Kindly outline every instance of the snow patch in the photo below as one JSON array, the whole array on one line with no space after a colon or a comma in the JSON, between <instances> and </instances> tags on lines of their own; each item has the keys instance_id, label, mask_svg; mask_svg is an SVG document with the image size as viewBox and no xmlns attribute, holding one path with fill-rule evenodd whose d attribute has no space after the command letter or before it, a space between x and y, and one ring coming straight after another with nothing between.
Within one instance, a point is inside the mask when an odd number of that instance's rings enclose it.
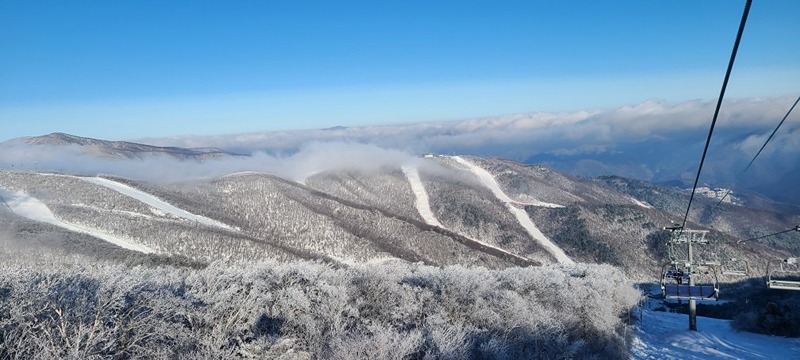
<instances>
[{"instance_id":1,"label":"snow patch","mask_svg":"<svg viewBox=\"0 0 800 360\"><path fill-rule=\"evenodd\" d=\"M511 198L507 196L512 203L525 206L531 206L551 208L564 208L564 206L559 204L545 202L534 199L530 199L529 195L524 194L519 196L522 198L528 198L525 200L516 200Z\"/></svg>"},{"instance_id":2,"label":"snow patch","mask_svg":"<svg viewBox=\"0 0 800 360\"><path fill-rule=\"evenodd\" d=\"M158 209L154 207L150 207L148 210L153 214L156 216L161 217L166 217L167 215L167 213Z\"/></svg>"},{"instance_id":3,"label":"snow patch","mask_svg":"<svg viewBox=\"0 0 800 360\"><path fill-rule=\"evenodd\" d=\"M127 185L108 179L97 177L80 177L82 180L108 188L124 195L135 199L152 207L151 211L156 215L160 215L159 211L167 214L171 214L184 219L198 222L205 225L221 228L228 230L235 231L236 229L226 224L203 216L194 214L174 206L152 195L139 190Z\"/></svg>"},{"instance_id":4,"label":"snow patch","mask_svg":"<svg viewBox=\"0 0 800 360\"><path fill-rule=\"evenodd\" d=\"M641 207L649 209L653 209L653 207L649 204L645 202L643 202L635 198L631 197L630 196L630 200L635 204Z\"/></svg>"},{"instance_id":5,"label":"snow patch","mask_svg":"<svg viewBox=\"0 0 800 360\"><path fill-rule=\"evenodd\" d=\"M63 221L57 218L47 206L41 201L26 194L18 192L11 192L0 188L0 200L4 203L17 215L36 221L52 224L70 231L87 234L103 240L123 248L144 253L153 253L154 251L146 246L134 242L130 240L121 238L103 231L76 224Z\"/></svg>"},{"instance_id":6,"label":"snow patch","mask_svg":"<svg viewBox=\"0 0 800 360\"><path fill-rule=\"evenodd\" d=\"M566 264L574 264L574 261L567 256L562 249L547 238L535 225L524 210L512 205L518 203L507 196L502 190L494 177L486 170L458 156L451 157L459 163L468 167L482 182L486 186L487 186L498 199L505 203L507 208L514 214L518 221L534 239L538 241L559 263ZM558 206L562 205L551 204Z\"/></svg>"},{"instance_id":7,"label":"snow patch","mask_svg":"<svg viewBox=\"0 0 800 360\"><path fill-rule=\"evenodd\" d=\"M122 210L110 209L106 209L102 208L81 203L71 205L75 207L83 208L98 212L103 212L128 216L149 219L153 219L153 217L149 215L143 214L137 212Z\"/></svg>"}]
</instances>

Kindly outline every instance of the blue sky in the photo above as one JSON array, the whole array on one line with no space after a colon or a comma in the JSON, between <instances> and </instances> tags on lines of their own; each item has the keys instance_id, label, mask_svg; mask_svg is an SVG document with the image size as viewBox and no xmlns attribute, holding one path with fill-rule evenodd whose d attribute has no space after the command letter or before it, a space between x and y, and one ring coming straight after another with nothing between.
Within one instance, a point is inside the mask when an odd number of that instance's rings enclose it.
<instances>
[{"instance_id":1,"label":"blue sky","mask_svg":"<svg viewBox=\"0 0 800 360\"><path fill-rule=\"evenodd\" d=\"M457 119L535 111L569 111L593 108L610 108L655 98L671 101L714 98L718 94L744 1L524 1L512 2L434 1L293 2L245 1L6 1L0 2L0 140L57 131L108 139L128 139L189 134L202 135L259 131L390 124ZM797 93L800 82L800 0L756 1L753 6L729 88L730 97L774 96Z\"/></svg>"}]
</instances>

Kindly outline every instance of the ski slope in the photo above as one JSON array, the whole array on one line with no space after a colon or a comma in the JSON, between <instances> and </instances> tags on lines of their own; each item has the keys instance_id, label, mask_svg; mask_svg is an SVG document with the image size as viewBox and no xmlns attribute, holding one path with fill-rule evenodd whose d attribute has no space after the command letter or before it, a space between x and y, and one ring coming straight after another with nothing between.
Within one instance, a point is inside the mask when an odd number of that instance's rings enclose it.
<instances>
[{"instance_id":1,"label":"ski slope","mask_svg":"<svg viewBox=\"0 0 800 360\"><path fill-rule=\"evenodd\" d=\"M508 208L530 235L534 239L540 243L559 263L566 264L574 264L574 261L567 256L562 249L547 238L535 225L524 210L512 205L519 202L513 200L504 193L495 179L488 171L458 156L453 156L453 159L459 163L466 166L470 170L479 178L484 185L488 187L499 200L505 203ZM556 207L562 207L561 205L546 203L542 202L539 206Z\"/></svg>"},{"instance_id":2,"label":"ski slope","mask_svg":"<svg viewBox=\"0 0 800 360\"><path fill-rule=\"evenodd\" d=\"M48 207L44 203L37 199L20 192L11 192L0 188L0 199L17 215L36 221L48 223L74 232L87 234L103 240L123 248L144 253L153 253L154 251L146 246L134 242L130 240L118 237L103 231L76 224L63 221L57 218Z\"/></svg>"},{"instance_id":3,"label":"ski slope","mask_svg":"<svg viewBox=\"0 0 800 360\"><path fill-rule=\"evenodd\" d=\"M448 229L444 225L439 222L431 209L428 195L420 179L418 169L416 168L405 166L401 168L409 181L416 199L415 202L417 210L425 222L429 225L436 226L444 229ZM469 240L487 247L492 248L510 256L527 261L531 260L524 257L510 252L504 249L474 238L461 234L460 235Z\"/></svg>"},{"instance_id":4,"label":"ski slope","mask_svg":"<svg viewBox=\"0 0 800 360\"><path fill-rule=\"evenodd\" d=\"M653 209L653 207L647 203L645 202L643 202L635 198L631 197L630 196L630 200L636 205L645 208L649 209Z\"/></svg>"},{"instance_id":5,"label":"ski slope","mask_svg":"<svg viewBox=\"0 0 800 360\"><path fill-rule=\"evenodd\" d=\"M433 226L444 227L438 220L433 213L431 209L428 195L421 181L419 174L418 169L414 167L409 167L403 166L401 169L406 176L409 182L415 197L415 204L418 211L421 216L426 223Z\"/></svg>"},{"instance_id":6,"label":"ski slope","mask_svg":"<svg viewBox=\"0 0 800 360\"><path fill-rule=\"evenodd\" d=\"M731 328L729 320L698 317L697 322L698 331L688 331L688 315L681 314L644 310L642 318L636 326L636 331L631 350L631 358L636 359L673 359L677 360L692 359L800 359L800 339L795 339L744 332L737 332Z\"/></svg>"},{"instance_id":7,"label":"ski slope","mask_svg":"<svg viewBox=\"0 0 800 360\"><path fill-rule=\"evenodd\" d=\"M534 200L530 201L521 201L510 198L500 187L493 175L484 169L458 156L453 156L454 159L461 164L466 166L481 179L484 184L491 189L494 194L502 201L508 203L526 206L532 206L552 208L563 208L563 205Z\"/></svg>"},{"instance_id":8,"label":"ski slope","mask_svg":"<svg viewBox=\"0 0 800 360\"><path fill-rule=\"evenodd\" d=\"M104 178L98 177L80 177L82 180L111 189L119 193L137 200L165 213L167 213L178 217L210 226L235 231L236 229L221 222L199 215L187 211L174 206L152 195L134 188L125 184Z\"/></svg>"}]
</instances>

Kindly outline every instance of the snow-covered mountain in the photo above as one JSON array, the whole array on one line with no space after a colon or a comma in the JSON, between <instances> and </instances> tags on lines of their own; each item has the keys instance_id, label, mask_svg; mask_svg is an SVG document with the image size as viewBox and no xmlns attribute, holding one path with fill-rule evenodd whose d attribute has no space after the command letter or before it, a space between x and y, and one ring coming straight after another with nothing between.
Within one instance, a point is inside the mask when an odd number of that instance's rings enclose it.
<instances>
[{"instance_id":1,"label":"snow-covered mountain","mask_svg":"<svg viewBox=\"0 0 800 360\"><path fill-rule=\"evenodd\" d=\"M62 133L52 133L47 135L13 139L0 144L0 149L16 147L27 145L33 145L32 150L36 148L45 148L52 146L56 148L67 148L71 150L90 155L114 159L139 159L154 156L166 156L181 159L189 159L200 160L230 156L235 156L235 154L216 148L209 147L199 148L164 147L124 141L109 141L83 137Z\"/></svg>"},{"instance_id":2,"label":"snow-covered mountain","mask_svg":"<svg viewBox=\"0 0 800 360\"><path fill-rule=\"evenodd\" d=\"M0 277L0 322L8 331L0 335L27 338L26 349L42 343L24 326L46 326L28 319L25 311L49 311L48 305L85 310L78 302L56 303L75 295L60 293L75 287L68 282L88 278L110 288L154 288L150 281L174 280L153 304L168 319L192 314L191 326L171 324L186 338L209 343L239 339L231 349L252 348L260 330L273 316L251 312L274 300L288 308L275 307L274 340L259 351L272 354L298 350L325 355L342 349L315 345L361 334L369 346L391 339L418 339L404 352L420 354L516 354L508 357L551 357L555 354L605 354L597 356L644 358L768 357L772 347L789 344L774 356L797 355L797 341L735 334L727 321L703 320L699 336L684 335L677 315L646 310L634 327L624 321L639 294L629 282L654 283L667 257L663 227L682 218L689 191L616 176L575 177L544 166L476 156L428 155L421 157L355 144L324 146L283 158L263 155L202 157L187 149L110 142L57 134L3 143L5 159L25 159L7 162L0 171L0 253L6 263L19 254L37 254L35 260L20 260L20 271L8 264ZM759 277L768 259L785 257L800 252L794 233L742 243L738 241L795 227L800 217L793 207L756 197L745 198L742 204L724 203L715 208L715 199L698 196L689 215L689 228L708 229L712 244L695 255L744 258ZM239 333L216 335L218 320L199 321L209 306L240 306ZM320 337L312 330L348 311L347 324L370 323L372 327L346 330ZM732 277L721 278L731 287L722 291L739 308L753 307L744 296L733 297L738 289L754 295L753 283L735 283ZM121 266L156 263L176 266L155 270L119 270ZM740 323L764 314L773 298L763 299ZM765 314L772 321L794 321L790 309ZM37 292L60 296L49 303L19 290L36 287ZM87 290L87 299L124 294ZM224 354L225 346L213 345L198 354ZM330 301L354 310L328 312ZM539 335L535 339L513 333L518 327ZM63 157L60 151L85 147L92 149ZM114 318L117 310L101 309L95 316ZM304 311L323 313L310 323ZM530 323L517 323L520 314L529 314ZM79 320L68 320L69 326L84 330ZM141 297L140 290L126 290L125 296ZM160 181L153 173L161 171L171 174ZM244 268L261 269L256 273L242 276ZM430 335L402 330L424 328ZM51 283L38 282L43 270ZM147 273L141 280L127 271ZM20 303L28 310L11 313ZM14 156L19 149L38 150ZM79 270L73 270L73 259L79 259ZM549 305L519 305L541 301Z\"/></svg>"},{"instance_id":3,"label":"snow-covered mountain","mask_svg":"<svg viewBox=\"0 0 800 360\"><path fill-rule=\"evenodd\" d=\"M435 265L463 264L498 268L556 263L589 262L615 264L642 281L654 279L666 257L662 227L681 218L689 197L686 191L618 177L578 178L541 166L480 157L430 156L385 159L368 166L355 162L310 168L301 177L287 178L262 172L240 172L197 179L189 175L184 181L154 182L107 175L97 176L83 168L79 174L7 169L0 172L0 183L5 211L2 222L18 238L41 238L55 231L101 240L132 251L151 252L203 259L317 259L345 263L362 263L398 259ZM690 227L712 230L714 256L729 256L747 260L756 268L764 267L767 257L782 257L799 249L795 242L782 241L793 234L742 245L736 241L790 228L800 221L799 215L780 211L765 199L758 210L723 202L712 214L713 199L698 198L690 214ZM59 134L27 139L31 144L77 143L106 150L91 157L106 158L112 149L122 149L118 154L136 153L140 164L161 157L147 145L109 142ZM191 154L189 149L155 148L171 154ZM176 168L188 160L177 155ZM302 157L297 157L295 166L303 168ZM27 231L33 223L41 232Z\"/></svg>"}]
</instances>

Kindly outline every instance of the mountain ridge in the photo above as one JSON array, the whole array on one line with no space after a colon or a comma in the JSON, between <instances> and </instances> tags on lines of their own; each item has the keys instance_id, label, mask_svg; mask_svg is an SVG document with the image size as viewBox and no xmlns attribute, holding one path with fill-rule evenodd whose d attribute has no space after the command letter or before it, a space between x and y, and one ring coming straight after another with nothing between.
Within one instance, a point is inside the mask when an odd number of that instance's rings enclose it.
<instances>
[{"instance_id":1,"label":"mountain ridge","mask_svg":"<svg viewBox=\"0 0 800 360\"><path fill-rule=\"evenodd\" d=\"M182 159L189 159L202 160L227 156L241 156L218 148L210 147L188 148L169 146L157 146L125 141L112 141L78 136L60 132L55 132L46 135L12 139L6 142L13 144L24 143L30 145L40 145L61 146L74 145L86 148L86 153L103 156L110 158L129 159L140 159L147 156L162 155Z\"/></svg>"},{"instance_id":2,"label":"mountain ridge","mask_svg":"<svg viewBox=\"0 0 800 360\"><path fill-rule=\"evenodd\" d=\"M398 158L375 166L357 161L343 167L335 165L312 171L303 181L259 172L247 172L161 183L130 179L109 174L100 178L34 171L0 170L0 188L38 199L62 221L130 239L157 252L211 261L218 259L319 259L335 263L384 261L391 258L440 266L458 264L497 268L554 264L561 261L527 230L517 212L523 213L545 238L578 262L612 263L641 278L654 277L667 255L663 249L664 234L659 229L682 217L689 192L682 189L660 187L644 181L617 177L580 178L538 165L528 165L500 158L437 156ZM689 219L689 227L712 230L717 255L734 254L757 265L767 257L782 257L800 249L787 241L791 234L739 247L735 241L782 230L800 221L800 217L764 200L761 210L725 203L712 211L714 200L697 197ZM12 212L0 219L14 229L31 222ZM93 143L91 139L58 134L38 140ZM499 188L494 190L470 167L464 165L467 161L493 179ZM415 191L426 192L429 209L421 209ZM196 221L198 216L226 225L226 229ZM178 210L171 210L141 197L153 197ZM416 184L405 171L409 166L417 170ZM14 236L39 238L35 233L18 233ZM142 162L159 156L143 155Z\"/></svg>"}]
</instances>

